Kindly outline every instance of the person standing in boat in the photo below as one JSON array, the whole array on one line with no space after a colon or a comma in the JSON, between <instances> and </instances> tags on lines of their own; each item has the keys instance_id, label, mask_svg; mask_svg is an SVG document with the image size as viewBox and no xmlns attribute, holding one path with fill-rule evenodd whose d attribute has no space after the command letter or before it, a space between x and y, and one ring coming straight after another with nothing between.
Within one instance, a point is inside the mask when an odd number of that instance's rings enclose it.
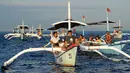
<instances>
[{"instance_id":1,"label":"person standing in boat","mask_svg":"<svg viewBox=\"0 0 130 73\"><path fill-rule=\"evenodd\" d=\"M53 46L54 47L58 45L60 39L57 32L53 32L53 34L50 40L50 41Z\"/></svg>"},{"instance_id":2,"label":"person standing in boat","mask_svg":"<svg viewBox=\"0 0 130 73\"><path fill-rule=\"evenodd\" d=\"M65 41L69 44L74 43L75 38L76 37L72 35L72 31L71 30L67 32L67 36L65 37Z\"/></svg>"}]
</instances>

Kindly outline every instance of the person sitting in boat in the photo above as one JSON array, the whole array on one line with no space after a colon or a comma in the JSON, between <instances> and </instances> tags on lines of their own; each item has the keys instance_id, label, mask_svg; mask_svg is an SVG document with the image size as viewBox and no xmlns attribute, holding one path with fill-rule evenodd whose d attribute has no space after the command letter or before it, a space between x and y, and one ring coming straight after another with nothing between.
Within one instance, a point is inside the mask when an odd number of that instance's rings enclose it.
<instances>
[{"instance_id":1,"label":"person sitting in boat","mask_svg":"<svg viewBox=\"0 0 130 73\"><path fill-rule=\"evenodd\" d=\"M107 31L105 35L105 42L108 44L112 43L112 36L111 36L109 31Z\"/></svg>"},{"instance_id":2,"label":"person sitting in boat","mask_svg":"<svg viewBox=\"0 0 130 73\"><path fill-rule=\"evenodd\" d=\"M99 43L102 42L102 41L99 36L96 36L95 38L96 40L94 41L98 43L94 44L97 46L101 44Z\"/></svg>"},{"instance_id":3,"label":"person sitting in boat","mask_svg":"<svg viewBox=\"0 0 130 73\"><path fill-rule=\"evenodd\" d=\"M114 36L118 35L118 30L114 29L113 33L113 37Z\"/></svg>"},{"instance_id":4,"label":"person sitting in boat","mask_svg":"<svg viewBox=\"0 0 130 73\"><path fill-rule=\"evenodd\" d=\"M50 40L50 41L54 48L57 44L58 46L58 43L60 39L57 32L53 32L53 34Z\"/></svg>"},{"instance_id":5,"label":"person sitting in boat","mask_svg":"<svg viewBox=\"0 0 130 73\"><path fill-rule=\"evenodd\" d=\"M81 43L86 41L86 38L81 34L79 37L80 44Z\"/></svg>"},{"instance_id":6,"label":"person sitting in boat","mask_svg":"<svg viewBox=\"0 0 130 73\"><path fill-rule=\"evenodd\" d=\"M93 41L94 39L92 35L90 35L89 40L89 41Z\"/></svg>"},{"instance_id":7,"label":"person sitting in boat","mask_svg":"<svg viewBox=\"0 0 130 73\"><path fill-rule=\"evenodd\" d=\"M72 31L71 30L67 32L67 36L65 37L65 41L69 44L73 43L75 39L75 36L72 35Z\"/></svg>"},{"instance_id":8,"label":"person sitting in boat","mask_svg":"<svg viewBox=\"0 0 130 73\"><path fill-rule=\"evenodd\" d=\"M80 42L78 38L75 38L73 43L70 44L66 46L65 45L69 43L66 43L62 49L64 51L66 51L73 48L73 47L81 45L80 44Z\"/></svg>"},{"instance_id":9,"label":"person sitting in boat","mask_svg":"<svg viewBox=\"0 0 130 73\"><path fill-rule=\"evenodd\" d=\"M94 41L94 39L92 35L90 35L89 40L90 41ZM93 44L94 43L89 43L88 45L92 46Z\"/></svg>"}]
</instances>

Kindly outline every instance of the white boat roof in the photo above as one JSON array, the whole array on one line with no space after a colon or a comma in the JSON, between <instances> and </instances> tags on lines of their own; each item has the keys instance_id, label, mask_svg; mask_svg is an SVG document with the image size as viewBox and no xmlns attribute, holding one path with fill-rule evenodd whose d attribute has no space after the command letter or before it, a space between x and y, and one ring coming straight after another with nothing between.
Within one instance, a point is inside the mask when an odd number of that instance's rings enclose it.
<instances>
[{"instance_id":1,"label":"white boat roof","mask_svg":"<svg viewBox=\"0 0 130 73\"><path fill-rule=\"evenodd\" d=\"M81 26L86 26L87 24L82 22L71 20L71 23L78 24ZM58 25L64 23L62 24L67 23L69 22L67 21L60 21L52 24L53 26Z\"/></svg>"},{"instance_id":2,"label":"white boat roof","mask_svg":"<svg viewBox=\"0 0 130 73\"><path fill-rule=\"evenodd\" d=\"M29 26L27 25L18 25L17 28L20 29L24 27L25 29L29 29Z\"/></svg>"}]
</instances>

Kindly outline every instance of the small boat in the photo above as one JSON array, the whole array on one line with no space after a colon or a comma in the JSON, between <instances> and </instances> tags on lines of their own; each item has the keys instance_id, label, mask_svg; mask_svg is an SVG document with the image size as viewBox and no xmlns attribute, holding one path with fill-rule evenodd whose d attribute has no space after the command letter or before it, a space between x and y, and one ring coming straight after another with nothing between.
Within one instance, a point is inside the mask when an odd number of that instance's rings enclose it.
<instances>
[{"instance_id":1,"label":"small boat","mask_svg":"<svg viewBox=\"0 0 130 73\"><path fill-rule=\"evenodd\" d=\"M125 39L124 41L123 37L125 36L130 37L130 34L128 33L123 33L121 30L122 26L121 25L120 19L119 22L119 26L116 26L112 28L119 30L118 31L118 33L111 33L109 34L113 37L112 40L113 40L112 43L108 44L106 44L105 39L105 34L101 36L101 40L104 41L100 43L100 46L107 46L109 48L109 47L116 48L122 51L124 48L126 44L130 42L130 39ZM110 49L98 48L100 49L96 48L99 49L95 52L97 52L97 51L101 53L108 54L119 55L120 53L112 49ZM117 22L109 21L100 21L98 22L86 23L91 26L94 25L103 25L107 23L107 24L108 25L108 23L111 23L112 24ZM87 43L91 43L96 44L94 43L98 44L98 42L88 41L85 42ZM87 47L95 47L93 46L86 46L82 44L81 47L83 46L84 48ZM109 27L110 26L108 26L107 27L107 31ZM82 48L80 49L84 51L84 49Z\"/></svg>"},{"instance_id":2,"label":"small boat","mask_svg":"<svg viewBox=\"0 0 130 73\"><path fill-rule=\"evenodd\" d=\"M24 21L22 21L22 24L17 26L18 27L14 28L13 33L9 33L4 35L5 39L8 39L9 40L13 38L18 38L22 39L30 37L35 37L39 39L42 37L40 36L39 35L34 33L33 31L33 27L32 26L32 31L30 33L29 30L30 29L28 25L24 25Z\"/></svg>"}]
</instances>

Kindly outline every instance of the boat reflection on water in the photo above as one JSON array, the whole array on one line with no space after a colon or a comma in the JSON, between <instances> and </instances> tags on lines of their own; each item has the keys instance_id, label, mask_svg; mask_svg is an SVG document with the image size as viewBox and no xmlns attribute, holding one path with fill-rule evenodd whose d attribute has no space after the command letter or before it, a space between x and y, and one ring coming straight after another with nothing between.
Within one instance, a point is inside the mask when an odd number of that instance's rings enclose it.
<instances>
[{"instance_id":1,"label":"boat reflection on water","mask_svg":"<svg viewBox=\"0 0 130 73\"><path fill-rule=\"evenodd\" d=\"M61 69L66 73L77 73L75 71L75 67L60 67L60 69Z\"/></svg>"},{"instance_id":2,"label":"boat reflection on water","mask_svg":"<svg viewBox=\"0 0 130 73\"><path fill-rule=\"evenodd\" d=\"M75 71L75 67L71 67L59 66L57 67L55 64L53 67L53 71L57 73L77 73Z\"/></svg>"}]
</instances>

